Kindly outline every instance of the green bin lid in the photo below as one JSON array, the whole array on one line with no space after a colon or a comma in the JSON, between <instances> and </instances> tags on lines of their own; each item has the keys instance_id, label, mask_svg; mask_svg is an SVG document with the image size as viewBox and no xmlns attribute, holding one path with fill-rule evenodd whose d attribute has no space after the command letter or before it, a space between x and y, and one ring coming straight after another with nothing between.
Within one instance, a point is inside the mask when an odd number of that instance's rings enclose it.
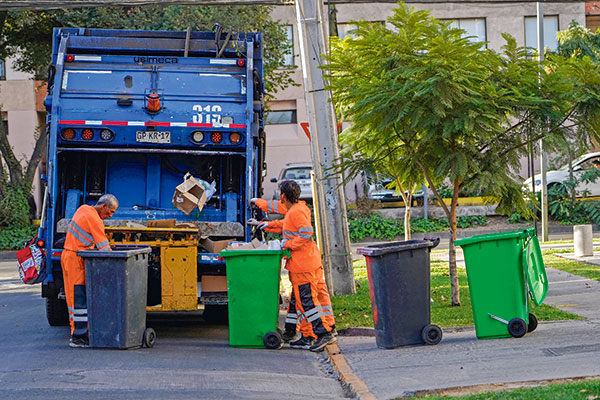
<instances>
[{"instance_id":1,"label":"green bin lid","mask_svg":"<svg viewBox=\"0 0 600 400\"><path fill-rule=\"evenodd\" d=\"M545 299L548 291L548 282L539 242L537 236L533 235L527 244L522 256L524 257L523 264L526 269L527 280L529 291L533 301L537 305L541 305Z\"/></svg>"},{"instance_id":2,"label":"green bin lid","mask_svg":"<svg viewBox=\"0 0 600 400\"><path fill-rule=\"evenodd\" d=\"M481 235L477 235L461 239L455 241L454 244L458 246L462 246L484 242L488 241L492 241L505 239L520 238L524 238L528 236L528 232L530 229L524 230L508 232L504 232L491 234Z\"/></svg>"}]
</instances>

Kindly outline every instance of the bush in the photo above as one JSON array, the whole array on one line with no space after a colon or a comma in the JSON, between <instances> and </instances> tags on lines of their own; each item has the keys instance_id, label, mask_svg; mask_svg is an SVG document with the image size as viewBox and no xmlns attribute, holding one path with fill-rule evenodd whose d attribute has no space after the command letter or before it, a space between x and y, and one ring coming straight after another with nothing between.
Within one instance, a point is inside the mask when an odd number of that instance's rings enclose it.
<instances>
[{"instance_id":1,"label":"bush","mask_svg":"<svg viewBox=\"0 0 600 400\"><path fill-rule=\"evenodd\" d=\"M6 194L0 201L0 227L6 227L10 229L24 228L30 225L29 218L29 212L28 195L22 187L6 184L4 190Z\"/></svg>"},{"instance_id":2,"label":"bush","mask_svg":"<svg viewBox=\"0 0 600 400\"><path fill-rule=\"evenodd\" d=\"M37 234L38 228L33 226L25 226L27 227L13 228L4 228L0 230L0 249L7 250L15 250L23 248L33 237Z\"/></svg>"},{"instance_id":3,"label":"bush","mask_svg":"<svg viewBox=\"0 0 600 400\"><path fill-rule=\"evenodd\" d=\"M374 239L387 240L391 240L398 236L404 235L404 219L387 219L377 214L363 215L349 210L348 215L350 238L351 242L357 242L369 237ZM411 230L413 233L424 232L432 232L441 231L449 229L449 223L447 218L443 218L438 220L420 218L411 220ZM481 226L487 223L487 216L461 216L457 218L457 223L459 228L466 228L474 226Z\"/></svg>"}]
</instances>

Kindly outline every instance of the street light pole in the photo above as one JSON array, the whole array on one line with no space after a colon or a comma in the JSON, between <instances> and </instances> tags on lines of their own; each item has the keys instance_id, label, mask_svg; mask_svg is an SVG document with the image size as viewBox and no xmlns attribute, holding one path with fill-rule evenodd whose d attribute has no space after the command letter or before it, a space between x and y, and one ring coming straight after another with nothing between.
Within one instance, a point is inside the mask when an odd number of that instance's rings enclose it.
<instances>
[{"instance_id":1,"label":"street light pole","mask_svg":"<svg viewBox=\"0 0 600 400\"><path fill-rule=\"evenodd\" d=\"M542 230L541 241L543 242L548 241L548 203L547 180L547 157L544 150L543 138L539 140L540 152L540 163L541 185L541 220ZM544 22L543 5L540 1L536 3L537 19L537 35L538 39L537 43L538 59L541 64L544 58Z\"/></svg>"},{"instance_id":2,"label":"street light pole","mask_svg":"<svg viewBox=\"0 0 600 400\"><path fill-rule=\"evenodd\" d=\"M322 56L327 50L327 42L324 24L322 0L296 0L295 4L301 56L304 87L311 138L312 165L315 175L316 191L314 195L315 205L318 209L320 231L322 236L320 241L327 284L334 295L355 294L355 286L349 236L345 197L341 176L333 170L334 163L340 157L334 109L329 91L325 89L325 82L319 66L323 64Z\"/></svg>"}]
</instances>

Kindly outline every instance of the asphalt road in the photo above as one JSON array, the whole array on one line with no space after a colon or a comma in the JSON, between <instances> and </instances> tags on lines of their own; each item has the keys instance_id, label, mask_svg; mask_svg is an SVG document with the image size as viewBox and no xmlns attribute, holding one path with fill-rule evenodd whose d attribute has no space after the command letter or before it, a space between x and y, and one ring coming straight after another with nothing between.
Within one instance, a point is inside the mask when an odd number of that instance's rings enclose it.
<instances>
[{"instance_id":1,"label":"asphalt road","mask_svg":"<svg viewBox=\"0 0 600 400\"><path fill-rule=\"evenodd\" d=\"M155 348L132 350L77 349L68 348L68 327L49 327L45 315L45 301L41 298L39 285L25 286L18 279L14 262L0 262L0 399L82 400L87 399L287 399L297 398L328 399L344 398L345 393L324 355L286 348L279 350L229 348L227 326L206 324L199 315L188 315L151 317L147 323L158 332Z\"/></svg>"}]
</instances>

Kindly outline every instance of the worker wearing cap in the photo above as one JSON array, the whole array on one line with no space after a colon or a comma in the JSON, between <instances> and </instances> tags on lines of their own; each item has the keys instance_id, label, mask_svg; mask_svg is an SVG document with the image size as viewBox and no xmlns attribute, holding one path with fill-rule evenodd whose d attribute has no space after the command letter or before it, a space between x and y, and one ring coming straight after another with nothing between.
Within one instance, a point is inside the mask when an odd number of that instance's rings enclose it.
<instances>
[{"instance_id":1,"label":"worker wearing cap","mask_svg":"<svg viewBox=\"0 0 600 400\"><path fill-rule=\"evenodd\" d=\"M326 345L337 341L332 333L333 324L328 321L333 321L333 315L330 304L326 310L319 300L319 282L324 282L320 251L313 239L313 228L311 222L311 213L305 202L298 200L301 191L299 185L290 179L279 182L280 196L281 202L287 210L283 219L274 221L259 223L258 227L267 231L283 234L283 249L291 249L291 256L287 259L286 264L293 289L293 297L294 303L290 302L290 307L295 306L298 326L303 337L290 343L290 347L308 349L315 351L322 351ZM326 313L330 315L330 319L326 317Z\"/></svg>"},{"instance_id":2,"label":"worker wearing cap","mask_svg":"<svg viewBox=\"0 0 600 400\"><path fill-rule=\"evenodd\" d=\"M105 232L103 220L112 216L118 207L118 202L115 196L105 193L94 206L84 205L80 206L74 214L68 227L63 251L61 257L61 262L71 333L69 345L73 347L85 347L89 346L87 308L85 278L85 268L83 259L75 253L78 251L91 249L95 247L99 250L111 250Z\"/></svg>"},{"instance_id":3,"label":"worker wearing cap","mask_svg":"<svg viewBox=\"0 0 600 400\"><path fill-rule=\"evenodd\" d=\"M318 292L318 299L324 311L326 321L332 328L332 334L336 335L335 322L329 292L324 278L324 274L319 274L320 278L317 284ZM284 342L288 342L294 339L296 335L297 316L296 307L296 301L293 290L292 291L285 321L285 330L283 336ZM285 204L280 200L267 200L253 197L250 201L251 204L256 206L264 212L285 215L288 210ZM274 223L271 227L275 227ZM323 269L322 264L320 269Z\"/></svg>"}]
</instances>

